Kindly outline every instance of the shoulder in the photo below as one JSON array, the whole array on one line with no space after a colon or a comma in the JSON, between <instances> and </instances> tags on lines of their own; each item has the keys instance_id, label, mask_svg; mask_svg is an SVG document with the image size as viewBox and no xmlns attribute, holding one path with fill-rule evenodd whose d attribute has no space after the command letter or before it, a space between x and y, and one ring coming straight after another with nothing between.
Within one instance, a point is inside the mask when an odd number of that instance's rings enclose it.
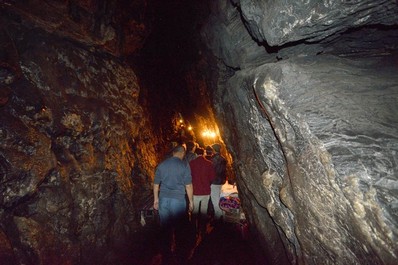
<instances>
[{"instance_id":1,"label":"shoulder","mask_svg":"<svg viewBox=\"0 0 398 265\"><path fill-rule=\"evenodd\" d=\"M175 165L181 163L179 162L183 163L182 162L179 158L175 157L170 157L168 158L159 164L160 167L167 167Z\"/></svg>"},{"instance_id":2,"label":"shoulder","mask_svg":"<svg viewBox=\"0 0 398 265\"><path fill-rule=\"evenodd\" d=\"M210 159L204 158L204 160L206 163L210 163L213 164L213 159Z\"/></svg>"},{"instance_id":3,"label":"shoulder","mask_svg":"<svg viewBox=\"0 0 398 265\"><path fill-rule=\"evenodd\" d=\"M195 164L199 162L200 160L200 158L198 157L193 159L188 163L191 164Z\"/></svg>"},{"instance_id":4,"label":"shoulder","mask_svg":"<svg viewBox=\"0 0 398 265\"><path fill-rule=\"evenodd\" d=\"M224 158L221 154L217 154L218 159L222 160L226 160L225 157Z\"/></svg>"}]
</instances>

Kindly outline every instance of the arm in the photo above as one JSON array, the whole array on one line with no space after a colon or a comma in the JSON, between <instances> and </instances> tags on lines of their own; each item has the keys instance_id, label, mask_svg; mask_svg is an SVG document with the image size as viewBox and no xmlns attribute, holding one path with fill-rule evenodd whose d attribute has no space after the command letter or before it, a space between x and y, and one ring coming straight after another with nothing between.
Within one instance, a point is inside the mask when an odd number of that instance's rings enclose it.
<instances>
[{"instance_id":1,"label":"arm","mask_svg":"<svg viewBox=\"0 0 398 265\"><path fill-rule=\"evenodd\" d=\"M154 184L153 187L154 203L153 208L156 210L160 209L159 208L159 184Z\"/></svg>"},{"instance_id":2,"label":"arm","mask_svg":"<svg viewBox=\"0 0 398 265\"><path fill-rule=\"evenodd\" d=\"M189 184L184 187L186 187L186 191L189 202L189 211L192 212L193 210L193 185L191 184Z\"/></svg>"}]
</instances>

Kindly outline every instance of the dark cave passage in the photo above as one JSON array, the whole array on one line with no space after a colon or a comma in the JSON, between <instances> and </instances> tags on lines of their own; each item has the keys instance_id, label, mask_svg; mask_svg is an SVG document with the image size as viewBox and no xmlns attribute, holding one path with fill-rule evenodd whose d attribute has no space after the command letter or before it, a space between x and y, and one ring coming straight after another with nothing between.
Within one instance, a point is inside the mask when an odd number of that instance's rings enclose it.
<instances>
[{"instance_id":1,"label":"dark cave passage","mask_svg":"<svg viewBox=\"0 0 398 265\"><path fill-rule=\"evenodd\" d=\"M135 68L143 91L141 96L145 98L151 117L151 122L155 132L162 140L163 146L159 147L159 152L167 152L171 142L187 143L187 141L195 141L203 148L217 142L223 143L213 111L210 82L206 82L205 78L211 78L206 69L207 63L203 63L206 59L201 52L205 47L200 38L200 30L209 12L209 7L206 1L198 3L194 1L151 2L154 17L151 32L139 54L132 57L131 61ZM254 239L249 237L248 223L240 219L222 222L207 221L207 231L202 234L197 234L192 221L185 222L176 233L181 239L176 238L174 242L179 250L170 264L259 264L266 264L255 246ZM160 239L161 231L158 223L154 222L152 214L146 220L147 224L137 233L138 241L134 240L132 248L134 253L144 253L139 257L128 257L136 264L162 264L169 264L162 254ZM228 170L230 183L235 183L235 176L232 169L230 156L223 147L224 155L229 158ZM204 131L213 132L215 136L203 135Z\"/></svg>"},{"instance_id":2,"label":"dark cave passage","mask_svg":"<svg viewBox=\"0 0 398 265\"><path fill-rule=\"evenodd\" d=\"M398 264L398 160L398 4L395 0L381 1L304 1L232 0L228 1L160 0L88 0L20 1L4 0L0 5L0 264L84 265L93 264L158 265L163 259L160 227L153 210L153 190L157 166L169 156L172 147L193 140L202 148L220 142L222 155L226 158L228 184L236 184L240 207L224 214L224 222L207 221L205 232L198 236L188 215L179 227L175 243L179 250L174 258L187 265L206 264L385 265ZM237 202L233 195L228 203Z\"/></svg>"},{"instance_id":3,"label":"dark cave passage","mask_svg":"<svg viewBox=\"0 0 398 265\"><path fill-rule=\"evenodd\" d=\"M202 148L220 142L223 146L223 154L228 160L228 171L232 182L236 178L232 168L232 159L226 148L219 129L218 121L215 117L212 100L213 94L211 71L211 60L205 57L203 50L207 49L200 36L200 31L210 12L210 7L207 1L198 2L192 1L151 1L148 7L153 18L151 26L151 32L139 52L130 57L129 61L133 66L137 73L141 89L141 98L149 110L150 120L154 132L161 143L157 148L162 157L167 152L171 142L179 142L196 141Z\"/></svg>"}]
</instances>

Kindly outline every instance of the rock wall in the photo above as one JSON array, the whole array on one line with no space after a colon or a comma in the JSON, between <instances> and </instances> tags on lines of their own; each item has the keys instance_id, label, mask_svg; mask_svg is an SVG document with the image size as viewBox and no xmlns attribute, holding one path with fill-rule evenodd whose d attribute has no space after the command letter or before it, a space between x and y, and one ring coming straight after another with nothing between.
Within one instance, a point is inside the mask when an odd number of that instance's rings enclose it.
<instances>
[{"instance_id":1,"label":"rock wall","mask_svg":"<svg viewBox=\"0 0 398 265\"><path fill-rule=\"evenodd\" d=\"M398 221L397 202L398 166L397 162L398 142L398 58L397 54L398 32L398 7L396 1L367 1L348 2L312 1L242 1L213 2L211 17L201 33L212 55L219 60L218 69L213 77L215 86L214 97L215 110L220 121L224 140L233 157L243 207L261 246L269 259L268 264L396 264L398 257Z\"/></svg>"},{"instance_id":2,"label":"rock wall","mask_svg":"<svg viewBox=\"0 0 398 265\"><path fill-rule=\"evenodd\" d=\"M140 89L136 75L130 67L108 53L107 42L100 41L88 33L79 40L80 34L85 35L84 19L89 18L81 16L79 27L67 19L69 15L85 11L72 2L75 8L71 13L62 13L65 2L51 5L53 11L48 17L39 10L36 1L27 1L23 3L2 3L2 12L0 82L0 264L122 264L124 255L140 256L126 248L139 224L137 199L149 190L157 156L154 149L155 143L145 110L139 101ZM115 54L120 53L120 47L110 53ZM40 6L49 9L47 1ZM97 6L93 0L84 3ZM106 17L106 10L102 9L102 18ZM94 12L91 18L95 18L98 14Z\"/></svg>"}]
</instances>

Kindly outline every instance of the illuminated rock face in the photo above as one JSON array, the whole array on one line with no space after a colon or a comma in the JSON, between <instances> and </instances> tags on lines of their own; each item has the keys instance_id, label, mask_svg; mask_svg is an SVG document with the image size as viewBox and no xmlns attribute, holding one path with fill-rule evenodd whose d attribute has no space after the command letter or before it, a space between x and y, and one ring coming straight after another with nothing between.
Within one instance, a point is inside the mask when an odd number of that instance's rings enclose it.
<instances>
[{"instance_id":1,"label":"illuminated rock face","mask_svg":"<svg viewBox=\"0 0 398 265\"><path fill-rule=\"evenodd\" d=\"M348 6L343 3L327 5L330 1L271 1L241 1L214 3L213 12L202 34L213 54L222 60L227 67L219 63L215 106L224 134L224 139L234 160L240 194L248 218L271 264L395 264L398 259L398 220L397 205L398 166L397 162L398 144L398 54L398 7L395 1L386 1L375 6L373 1L366 1ZM343 30L366 24L370 26L343 32ZM350 16L342 19L342 13ZM326 26L324 16L328 18ZM385 17L380 11L385 10Z\"/></svg>"},{"instance_id":2,"label":"illuminated rock face","mask_svg":"<svg viewBox=\"0 0 398 265\"><path fill-rule=\"evenodd\" d=\"M115 257L122 257L133 232L140 226L137 211L137 198L149 189L155 165L154 139L144 110L138 101L140 90L136 76L133 70L113 57L94 49L96 43L85 46L77 39L66 39L37 28L27 28L23 25L32 25L27 17L13 17L12 12L19 7L9 7L8 23L2 33L1 43L2 51L1 77L2 104L0 108L0 224L0 264L121 264Z\"/></svg>"},{"instance_id":3,"label":"illuminated rock face","mask_svg":"<svg viewBox=\"0 0 398 265\"><path fill-rule=\"evenodd\" d=\"M232 1L210 1L212 11L202 33L203 39L218 60L202 60L187 79L190 97L202 100L196 108L204 110L199 119L210 116L212 121L217 119L224 140L233 158L240 194L247 217L270 264L395 264L397 260L397 134L397 43L397 1ZM157 141L148 125L147 112L139 103L140 88L134 71L113 56L130 55L140 49L147 35L146 1L33 1L1 1L3 29L0 33L0 231L0 260L13 264L119 264L132 231L138 226L136 198L149 189L156 156L154 149ZM212 116L207 88L215 84L213 95L217 117ZM210 80L202 77L210 72L218 78ZM169 102L161 94L159 103ZM142 253L127 253L131 257Z\"/></svg>"}]
</instances>

